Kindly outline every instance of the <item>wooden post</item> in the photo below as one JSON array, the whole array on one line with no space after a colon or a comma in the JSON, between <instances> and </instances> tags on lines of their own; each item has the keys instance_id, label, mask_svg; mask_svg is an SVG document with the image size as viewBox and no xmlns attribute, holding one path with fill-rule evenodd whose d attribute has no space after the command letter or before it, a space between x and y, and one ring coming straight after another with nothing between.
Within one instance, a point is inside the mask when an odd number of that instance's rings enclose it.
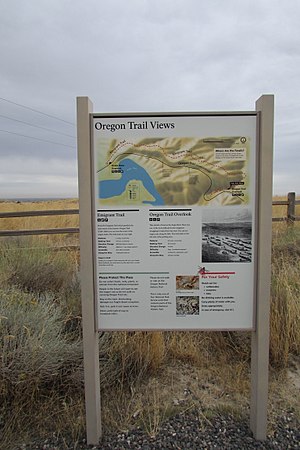
<instances>
[{"instance_id":1,"label":"wooden post","mask_svg":"<svg viewBox=\"0 0 300 450\"><path fill-rule=\"evenodd\" d=\"M93 259L92 216L93 205L92 204L92 191L93 191L90 171L91 163L90 146L91 148L90 114L93 108L91 101L86 97L77 97L78 160L80 229L80 264L81 286L82 315L83 335L84 366L86 421L87 445L97 445L102 435L100 404L99 350L98 332L96 331L95 318L95 311Z\"/></svg>"},{"instance_id":2,"label":"wooden post","mask_svg":"<svg viewBox=\"0 0 300 450\"><path fill-rule=\"evenodd\" d=\"M272 216L272 177L273 155L273 133L274 99L274 95L263 95L256 101L256 111L258 112L259 144L259 159L258 164L259 170L257 192L257 209L258 219L257 240L258 244L257 253L256 294L256 324L255 329L252 333L251 356L251 391L250 414L250 426L255 438L259 440L265 440L267 431L268 376L269 352L269 321L270 299L271 267Z\"/></svg>"},{"instance_id":3,"label":"wooden post","mask_svg":"<svg viewBox=\"0 0 300 450\"><path fill-rule=\"evenodd\" d=\"M294 225L295 215L295 203L296 199L295 192L289 192L288 194L288 198L287 217L287 223L289 226L293 226Z\"/></svg>"}]
</instances>

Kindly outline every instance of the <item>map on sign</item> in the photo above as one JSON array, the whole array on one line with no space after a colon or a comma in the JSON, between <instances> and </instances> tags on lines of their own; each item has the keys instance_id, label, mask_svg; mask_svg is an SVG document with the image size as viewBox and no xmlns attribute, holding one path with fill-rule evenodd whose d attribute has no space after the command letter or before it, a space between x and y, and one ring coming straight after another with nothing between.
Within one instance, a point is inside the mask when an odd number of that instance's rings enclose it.
<instances>
[{"instance_id":1,"label":"map on sign","mask_svg":"<svg viewBox=\"0 0 300 450\"><path fill-rule=\"evenodd\" d=\"M100 138L97 143L96 179L98 184L98 205L149 205L153 206L172 205L245 205L249 203L249 164L250 138L243 136L226 137L184 138L146 138L135 141Z\"/></svg>"}]
</instances>

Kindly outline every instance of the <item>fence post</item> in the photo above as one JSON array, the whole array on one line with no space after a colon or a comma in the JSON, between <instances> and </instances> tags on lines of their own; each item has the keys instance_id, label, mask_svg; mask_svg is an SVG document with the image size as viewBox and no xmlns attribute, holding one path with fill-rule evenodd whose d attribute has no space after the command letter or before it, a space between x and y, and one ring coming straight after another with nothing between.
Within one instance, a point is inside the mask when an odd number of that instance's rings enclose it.
<instances>
[{"instance_id":1,"label":"fence post","mask_svg":"<svg viewBox=\"0 0 300 450\"><path fill-rule=\"evenodd\" d=\"M288 195L287 217L287 223L289 226L293 226L294 225L295 215L295 192L289 192Z\"/></svg>"}]
</instances>

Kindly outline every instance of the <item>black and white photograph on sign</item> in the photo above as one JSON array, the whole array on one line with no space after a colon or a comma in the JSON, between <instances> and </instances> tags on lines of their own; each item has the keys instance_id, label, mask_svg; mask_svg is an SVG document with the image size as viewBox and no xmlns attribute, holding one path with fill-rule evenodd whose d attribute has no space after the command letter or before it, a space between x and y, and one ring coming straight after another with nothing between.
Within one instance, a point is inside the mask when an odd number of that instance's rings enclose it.
<instances>
[{"instance_id":1,"label":"black and white photograph on sign","mask_svg":"<svg viewBox=\"0 0 300 450\"><path fill-rule=\"evenodd\" d=\"M202 262L216 263L217 262L246 263L252 261L252 214L250 209L246 207L226 207L222 208L206 208L203 212L202 237Z\"/></svg>"},{"instance_id":2,"label":"black and white photograph on sign","mask_svg":"<svg viewBox=\"0 0 300 450\"><path fill-rule=\"evenodd\" d=\"M195 315L199 315L199 296L176 296L176 315L179 316Z\"/></svg>"},{"instance_id":3,"label":"black and white photograph on sign","mask_svg":"<svg viewBox=\"0 0 300 450\"><path fill-rule=\"evenodd\" d=\"M176 290L188 290L199 289L199 276L191 275L177 275L176 278Z\"/></svg>"}]
</instances>

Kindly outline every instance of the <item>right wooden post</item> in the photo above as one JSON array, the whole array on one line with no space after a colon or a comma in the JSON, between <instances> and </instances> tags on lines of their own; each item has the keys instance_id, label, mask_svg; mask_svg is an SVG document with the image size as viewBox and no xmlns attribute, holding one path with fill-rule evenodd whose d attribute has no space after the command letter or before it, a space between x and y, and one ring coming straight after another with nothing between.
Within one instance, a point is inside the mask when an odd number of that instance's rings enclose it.
<instances>
[{"instance_id":1,"label":"right wooden post","mask_svg":"<svg viewBox=\"0 0 300 450\"><path fill-rule=\"evenodd\" d=\"M295 203L296 199L295 192L289 192L288 195L288 199L287 218L287 223L289 226L293 226L294 225L295 215Z\"/></svg>"},{"instance_id":2,"label":"right wooden post","mask_svg":"<svg viewBox=\"0 0 300 450\"><path fill-rule=\"evenodd\" d=\"M258 244L257 249L256 296L256 312L255 329L252 333L251 352L251 390L250 413L250 426L254 436L258 440L265 440L267 435L268 380L269 352L269 329L271 270L272 219L272 184L273 162L273 135L274 113L274 95L263 95L256 101L256 110L258 114L258 140L259 140L257 190L257 211L258 216L257 237Z\"/></svg>"}]
</instances>

